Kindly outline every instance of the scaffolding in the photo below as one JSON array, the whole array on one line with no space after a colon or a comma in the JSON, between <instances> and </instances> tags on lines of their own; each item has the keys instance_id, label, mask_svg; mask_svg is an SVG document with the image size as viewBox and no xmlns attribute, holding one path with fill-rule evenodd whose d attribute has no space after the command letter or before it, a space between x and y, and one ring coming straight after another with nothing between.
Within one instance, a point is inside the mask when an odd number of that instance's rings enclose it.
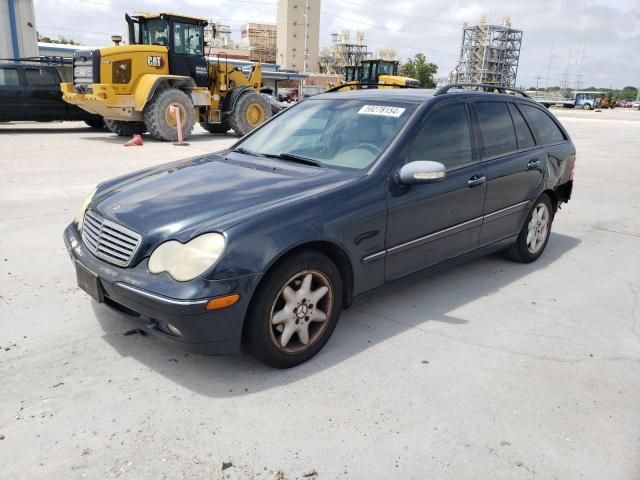
<instances>
[{"instance_id":1,"label":"scaffolding","mask_svg":"<svg viewBox=\"0 0 640 480\"><path fill-rule=\"evenodd\" d=\"M341 33L332 33L332 46L325 48L320 52L320 67L322 73L344 75L345 67L358 65L361 61L372 58L372 53L368 49L365 39L364 32L356 31L355 38L355 42L352 42L350 30L342 30Z\"/></svg>"},{"instance_id":2,"label":"scaffolding","mask_svg":"<svg viewBox=\"0 0 640 480\"><path fill-rule=\"evenodd\" d=\"M276 63L277 40L277 30L275 24L259 23L246 23L241 30L241 45L245 48L249 48L249 60L264 63Z\"/></svg>"},{"instance_id":3,"label":"scaffolding","mask_svg":"<svg viewBox=\"0 0 640 480\"><path fill-rule=\"evenodd\" d=\"M460 57L457 67L451 72L450 79L451 83L466 82L515 87L523 32L512 28L510 20L507 16L501 25L490 25L483 16L478 24L469 26L465 23L463 29Z\"/></svg>"}]
</instances>

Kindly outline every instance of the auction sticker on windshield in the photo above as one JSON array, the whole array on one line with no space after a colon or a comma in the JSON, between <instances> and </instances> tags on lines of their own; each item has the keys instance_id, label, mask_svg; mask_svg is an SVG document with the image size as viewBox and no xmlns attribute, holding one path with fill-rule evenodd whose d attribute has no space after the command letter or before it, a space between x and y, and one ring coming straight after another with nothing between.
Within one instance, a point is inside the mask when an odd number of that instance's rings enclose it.
<instances>
[{"instance_id":1,"label":"auction sticker on windshield","mask_svg":"<svg viewBox=\"0 0 640 480\"><path fill-rule=\"evenodd\" d=\"M359 114L370 115L377 115L393 117L400 117L404 113L405 109L400 107L379 105L364 105L358 112Z\"/></svg>"}]
</instances>

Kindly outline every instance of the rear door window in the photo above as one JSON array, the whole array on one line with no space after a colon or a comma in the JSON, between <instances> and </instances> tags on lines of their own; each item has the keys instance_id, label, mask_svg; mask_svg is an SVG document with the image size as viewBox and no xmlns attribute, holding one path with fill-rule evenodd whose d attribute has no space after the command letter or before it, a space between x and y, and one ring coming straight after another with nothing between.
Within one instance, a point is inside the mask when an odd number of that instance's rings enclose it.
<instances>
[{"instance_id":1,"label":"rear door window","mask_svg":"<svg viewBox=\"0 0 640 480\"><path fill-rule=\"evenodd\" d=\"M0 71L0 87L16 86L20 85L18 73L16 68L2 68Z\"/></svg>"},{"instance_id":2,"label":"rear door window","mask_svg":"<svg viewBox=\"0 0 640 480\"><path fill-rule=\"evenodd\" d=\"M466 109L463 103L443 105L429 116L427 120L413 140L408 149L407 161L427 160L440 162L449 170L472 162L471 133Z\"/></svg>"},{"instance_id":3,"label":"rear door window","mask_svg":"<svg viewBox=\"0 0 640 480\"><path fill-rule=\"evenodd\" d=\"M60 82L59 78L54 72L49 69L41 68L26 68L24 71L26 82L28 86L57 86Z\"/></svg>"},{"instance_id":4,"label":"rear door window","mask_svg":"<svg viewBox=\"0 0 640 480\"><path fill-rule=\"evenodd\" d=\"M483 158L491 157L512 152L518 149L513 123L509 113L507 104L502 102L478 102L474 104L478 117L479 127L482 135L483 145Z\"/></svg>"},{"instance_id":5,"label":"rear door window","mask_svg":"<svg viewBox=\"0 0 640 480\"><path fill-rule=\"evenodd\" d=\"M541 109L528 105L521 105L517 107L520 108L532 129L538 144L543 145L557 143L566 140L565 136L550 115Z\"/></svg>"},{"instance_id":6,"label":"rear door window","mask_svg":"<svg viewBox=\"0 0 640 480\"><path fill-rule=\"evenodd\" d=\"M510 109L515 128L517 139L519 149L529 148L535 146L535 142L532 134L522 115L518 109L512 104Z\"/></svg>"}]
</instances>

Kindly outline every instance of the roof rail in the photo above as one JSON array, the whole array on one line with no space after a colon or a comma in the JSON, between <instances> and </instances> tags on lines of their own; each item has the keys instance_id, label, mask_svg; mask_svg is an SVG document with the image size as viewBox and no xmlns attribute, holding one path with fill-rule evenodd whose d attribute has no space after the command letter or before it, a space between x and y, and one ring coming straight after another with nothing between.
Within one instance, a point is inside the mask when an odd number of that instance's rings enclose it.
<instances>
[{"instance_id":1,"label":"roof rail","mask_svg":"<svg viewBox=\"0 0 640 480\"><path fill-rule=\"evenodd\" d=\"M524 92L520 90L509 87L485 84L473 83L452 83L439 88L434 95L439 95L446 94L451 89L462 89L462 87L475 87L476 90L484 92L493 93L505 94L520 95L526 98L532 98Z\"/></svg>"}]
</instances>

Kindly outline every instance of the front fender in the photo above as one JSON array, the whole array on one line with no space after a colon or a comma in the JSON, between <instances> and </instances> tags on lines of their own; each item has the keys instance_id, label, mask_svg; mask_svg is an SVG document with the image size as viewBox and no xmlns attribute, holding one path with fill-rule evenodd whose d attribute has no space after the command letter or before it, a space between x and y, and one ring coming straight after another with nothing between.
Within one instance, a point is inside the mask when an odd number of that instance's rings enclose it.
<instances>
[{"instance_id":1,"label":"front fender","mask_svg":"<svg viewBox=\"0 0 640 480\"><path fill-rule=\"evenodd\" d=\"M134 91L134 102L136 111L142 111L147 103L151 100L155 92L161 84L169 85L182 90L191 90L197 88L195 81L190 77L174 75L167 75L145 74L140 77Z\"/></svg>"}]
</instances>

